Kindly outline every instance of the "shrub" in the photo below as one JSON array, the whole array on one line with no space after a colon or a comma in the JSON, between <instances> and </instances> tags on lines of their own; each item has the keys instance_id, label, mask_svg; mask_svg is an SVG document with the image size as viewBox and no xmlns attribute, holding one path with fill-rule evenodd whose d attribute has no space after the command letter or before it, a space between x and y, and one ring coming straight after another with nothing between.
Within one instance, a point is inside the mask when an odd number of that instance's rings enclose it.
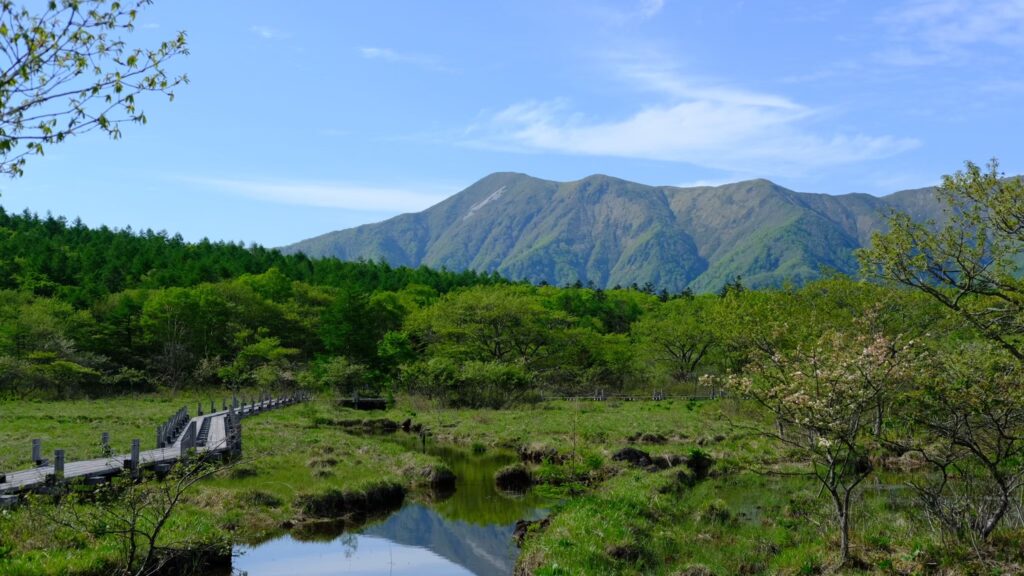
<instances>
[{"instance_id":1,"label":"shrub","mask_svg":"<svg viewBox=\"0 0 1024 576\"><path fill-rule=\"evenodd\" d=\"M365 366L353 363L343 357L338 356L319 361L313 365L307 373L303 374L302 383L306 387L324 391L333 390L342 396L350 396L355 392L363 392L371 386L371 375Z\"/></svg>"},{"instance_id":2,"label":"shrub","mask_svg":"<svg viewBox=\"0 0 1024 576\"><path fill-rule=\"evenodd\" d=\"M714 462L713 458L706 452L698 448L699 449L692 449L689 454L686 465L692 472L695 480L701 480L707 477L709 471Z\"/></svg>"},{"instance_id":3,"label":"shrub","mask_svg":"<svg viewBox=\"0 0 1024 576\"><path fill-rule=\"evenodd\" d=\"M447 358L436 357L404 367L402 378L411 391L423 393L454 407L483 408L502 408L518 401L532 388L532 377L522 365L494 362L470 361L460 363Z\"/></svg>"}]
</instances>

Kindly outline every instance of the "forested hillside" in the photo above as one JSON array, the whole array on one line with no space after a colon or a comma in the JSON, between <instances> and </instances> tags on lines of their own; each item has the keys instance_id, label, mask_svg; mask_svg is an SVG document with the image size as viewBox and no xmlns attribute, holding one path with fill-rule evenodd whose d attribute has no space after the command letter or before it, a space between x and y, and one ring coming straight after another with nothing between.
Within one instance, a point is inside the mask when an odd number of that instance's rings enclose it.
<instances>
[{"instance_id":1,"label":"forested hillside","mask_svg":"<svg viewBox=\"0 0 1024 576\"><path fill-rule=\"evenodd\" d=\"M0 386L6 394L18 396L77 396L182 386L295 383L293 368L339 348L361 349L352 338L320 335L335 323L348 321L331 308L345 304L345 314L361 314L357 329L368 339L398 326L406 308L431 300L457 287L503 283L497 275L390 267L384 263L311 260L301 255L289 256L257 246L205 241L191 244L162 232L95 229L59 218L8 214L0 208Z\"/></svg>"},{"instance_id":2,"label":"forested hillside","mask_svg":"<svg viewBox=\"0 0 1024 576\"><path fill-rule=\"evenodd\" d=\"M278 251L256 245L246 246L240 243L203 241L188 244L180 236L149 230L136 232L131 229L89 228L77 219L70 223L62 217L40 218L32 213L10 214L0 208L0 288L26 290L39 295L54 295L77 306L89 306L105 295L133 288L183 287L234 278L240 275L262 273L274 268L286 278L318 285L350 286L365 290L392 290L415 284L428 286L442 293L456 287L502 281L497 274L483 275L470 271L438 271L425 267L411 268L371 262L343 262L333 259L311 259L301 255L284 256Z\"/></svg>"},{"instance_id":3,"label":"forested hillside","mask_svg":"<svg viewBox=\"0 0 1024 576\"><path fill-rule=\"evenodd\" d=\"M743 331L733 311L769 298L731 282L717 295L671 294L646 286L609 291L577 284L564 287L508 283L496 275L390 267L384 263L319 260L230 243L190 242L162 233L88 228L78 221L0 213L0 364L2 393L16 397L79 397L168 388L241 387L304 387L350 392L406 391L443 399L453 405L498 407L551 394L660 389L693 390L700 373L721 373L739 366L737 358L722 344L728 330ZM846 315L859 313L880 289L838 279L790 293L778 292L770 301L800 300L802 307ZM861 304L834 303L836 292Z\"/></svg>"}]
</instances>

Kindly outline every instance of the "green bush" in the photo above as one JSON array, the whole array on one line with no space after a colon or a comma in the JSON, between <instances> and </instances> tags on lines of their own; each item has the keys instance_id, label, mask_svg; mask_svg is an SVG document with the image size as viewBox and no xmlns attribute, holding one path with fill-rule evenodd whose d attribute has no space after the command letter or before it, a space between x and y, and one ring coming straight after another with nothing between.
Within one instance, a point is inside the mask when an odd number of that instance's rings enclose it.
<instances>
[{"instance_id":1,"label":"green bush","mask_svg":"<svg viewBox=\"0 0 1024 576\"><path fill-rule=\"evenodd\" d=\"M712 457L706 452L698 448L690 450L686 465L692 472L695 480L701 480L707 477L709 471L714 462Z\"/></svg>"},{"instance_id":2,"label":"green bush","mask_svg":"<svg viewBox=\"0 0 1024 576\"><path fill-rule=\"evenodd\" d=\"M436 357L403 368L402 379L410 391L422 393L455 407L482 408L502 408L519 401L532 387L532 377L522 365L494 362L472 361L460 362L448 358Z\"/></svg>"},{"instance_id":3,"label":"green bush","mask_svg":"<svg viewBox=\"0 0 1024 576\"><path fill-rule=\"evenodd\" d=\"M301 376L301 382L305 387L323 391L334 391L343 396L350 396L356 392L372 392L373 385L370 373L364 365L351 363L347 358L337 356L320 360L312 365L310 370Z\"/></svg>"}]
</instances>

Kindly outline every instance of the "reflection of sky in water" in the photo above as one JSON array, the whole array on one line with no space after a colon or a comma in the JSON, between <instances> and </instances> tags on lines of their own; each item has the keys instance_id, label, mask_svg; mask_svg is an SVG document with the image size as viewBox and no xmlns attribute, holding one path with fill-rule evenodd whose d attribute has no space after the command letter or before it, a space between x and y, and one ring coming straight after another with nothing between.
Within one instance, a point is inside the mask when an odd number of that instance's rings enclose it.
<instances>
[{"instance_id":1,"label":"reflection of sky in water","mask_svg":"<svg viewBox=\"0 0 1024 576\"><path fill-rule=\"evenodd\" d=\"M518 551L512 540L514 524L517 519L535 519L544 515L543 499L531 494L515 497L497 492L494 486L494 474L501 466L518 460L517 454L496 451L481 455L473 455L451 448L432 446L429 451L444 460L457 475L456 491L445 498L428 504L409 503L388 517L328 541L298 541L287 536L253 547L237 547L236 552L245 552L232 563L235 570L248 572L249 576L271 576L301 574L319 575L412 576L500 576L512 574ZM406 440L418 448L418 438L399 438Z\"/></svg>"},{"instance_id":2,"label":"reflection of sky in water","mask_svg":"<svg viewBox=\"0 0 1024 576\"><path fill-rule=\"evenodd\" d=\"M346 535L330 542L298 542L287 536L263 544L253 549L244 548L244 555L234 559L234 568L238 571L246 571L251 576L290 576L295 575L324 576L342 575L351 576L464 576L472 576L471 572L426 549L398 544L384 538L364 535Z\"/></svg>"},{"instance_id":3,"label":"reflection of sky in water","mask_svg":"<svg viewBox=\"0 0 1024 576\"><path fill-rule=\"evenodd\" d=\"M434 510L419 504L409 504L382 522L361 529L363 534L385 538L399 544L427 549L479 576L496 576L512 574L518 550L512 542L513 525L486 524L482 525L447 519Z\"/></svg>"}]
</instances>

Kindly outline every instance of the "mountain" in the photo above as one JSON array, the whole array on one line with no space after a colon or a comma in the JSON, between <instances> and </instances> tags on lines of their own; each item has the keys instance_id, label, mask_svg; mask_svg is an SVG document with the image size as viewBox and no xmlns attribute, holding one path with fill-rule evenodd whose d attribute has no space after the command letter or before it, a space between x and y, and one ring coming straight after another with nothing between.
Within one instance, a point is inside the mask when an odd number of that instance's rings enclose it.
<instances>
[{"instance_id":1,"label":"mountain","mask_svg":"<svg viewBox=\"0 0 1024 576\"><path fill-rule=\"evenodd\" d=\"M500 574L512 574L518 551L514 548L513 539L514 524L502 525L491 524L477 525L461 521L448 520L434 510L419 504L407 504L400 512L391 515L385 521L362 529L361 534L381 537L400 544L429 550L477 575Z\"/></svg>"},{"instance_id":2,"label":"mountain","mask_svg":"<svg viewBox=\"0 0 1024 576\"><path fill-rule=\"evenodd\" d=\"M312 257L337 257L343 260L372 259L399 266L495 271L509 278L562 285L579 281L603 287L646 283L675 292L688 287L698 292L716 290L738 275L750 287L779 285L787 281L799 283L818 277L825 268L854 274L858 267L852 251L869 242L871 233L884 227L885 218L892 210L905 211L917 219L941 218L941 209L930 188L902 191L881 198L865 194L831 195L795 192L762 179L717 186L690 187L648 186L599 174L571 182L554 182L516 173L494 173L427 210L311 238L282 248L285 253L301 252Z\"/></svg>"}]
</instances>

